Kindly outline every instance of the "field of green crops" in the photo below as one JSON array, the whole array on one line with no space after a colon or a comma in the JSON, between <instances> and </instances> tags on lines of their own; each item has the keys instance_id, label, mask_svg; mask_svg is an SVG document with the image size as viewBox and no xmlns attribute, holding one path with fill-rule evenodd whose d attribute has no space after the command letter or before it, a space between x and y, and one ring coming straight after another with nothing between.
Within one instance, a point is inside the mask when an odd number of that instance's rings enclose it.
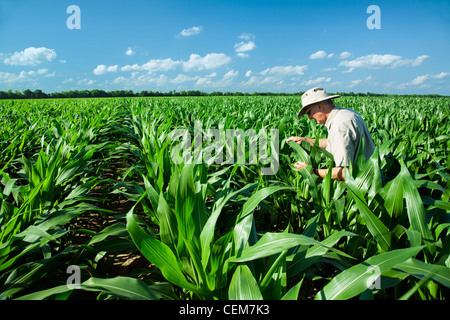
<instances>
[{"instance_id":1,"label":"field of green crops","mask_svg":"<svg viewBox=\"0 0 450 320\"><path fill-rule=\"evenodd\" d=\"M317 146L286 144L285 139L291 136L326 138L326 127L295 117L301 105L300 96L252 97L182 97L34 100L2 100L0 107L0 299L99 299L225 300L230 299L304 300L309 299L441 300L450 298L450 156L450 97L342 97L334 101L340 106L354 109L362 114L368 125L377 148L369 162L361 155L345 175L345 183L315 176L312 168L333 166L332 158ZM243 140L227 139L220 149L220 139L210 134L228 130L254 132ZM298 160L313 164L300 171L291 168ZM183 157L200 148L202 152L193 153L194 160ZM272 174L264 174L263 168L274 169ZM265 158L259 153L265 145L266 141ZM220 162L221 151L228 161Z\"/></svg>"}]
</instances>

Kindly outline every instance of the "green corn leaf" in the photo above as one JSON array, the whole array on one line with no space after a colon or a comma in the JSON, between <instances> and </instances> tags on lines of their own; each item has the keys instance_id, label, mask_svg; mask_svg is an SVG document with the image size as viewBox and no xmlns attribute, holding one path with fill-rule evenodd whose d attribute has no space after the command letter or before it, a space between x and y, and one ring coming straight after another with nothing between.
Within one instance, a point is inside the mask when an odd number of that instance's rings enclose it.
<instances>
[{"instance_id":1,"label":"green corn leaf","mask_svg":"<svg viewBox=\"0 0 450 320\"><path fill-rule=\"evenodd\" d=\"M114 278L108 279L95 278L91 278L87 280L81 284L81 288L86 290L93 291L100 291L121 298L135 300L158 300L159 296L149 288L149 286L142 281L138 279L127 277L118 276Z\"/></svg>"},{"instance_id":2,"label":"green corn leaf","mask_svg":"<svg viewBox=\"0 0 450 320\"><path fill-rule=\"evenodd\" d=\"M254 209L258 206L260 202L270 195L278 191L285 190L294 190L290 187L280 186L271 186L260 190L253 194L244 204L241 212L238 217L237 222L238 222L242 219L244 219L247 215L252 213Z\"/></svg>"},{"instance_id":3,"label":"green corn leaf","mask_svg":"<svg viewBox=\"0 0 450 320\"><path fill-rule=\"evenodd\" d=\"M161 242L153 238L149 235L138 225L133 216L133 208L127 214L127 229L132 238L133 241L141 253L152 263L159 268L166 279L176 285L191 291L194 292L200 292L199 288L191 284L187 281L178 264L178 262L175 256L168 246Z\"/></svg>"},{"instance_id":4,"label":"green corn leaf","mask_svg":"<svg viewBox=\"0 0 450 320\"><path fill-rule=\"evenodd\" d=\"M399 174L398 176L384 186L381 192L381 194L385 201L384 205L386 210L392 218L397 218L401 216L403 212L403 184Z\"/></svg>"},{"instance_id":5,"label":"green corn leaf","mask_svg":"<svg viewBox=\"0 0 450 320\"><path fill-rule=\"evenodd\" d=\"M91 278L80 284L80 290L100 292L106 293L122 299L137 300L158 300L162 299L166 300L175 299L174 295L170 292L170 288L166 283L161 283L154 285L148 285L141 280L128 277L118 276L118 277L106 279L98 278ZM52 296L59 295L63 293L69 293L76 290L67 285L63 285L44 290L35 292L16 298L16 300L43 300Z\"/></svg>"},{"instance_id":6,"label":"green corn leaf","mask_svg":"<svg viewBox=\"0 0 450 320\"><path fill-rule=\"evenodd\" d=\"M301 286L303 282L304 278L302 278L297 284L292 287L291 288L281 299L282 300L298 300L298 296L300 291Z\"/></svg>"},{"instance_id":7,"label":"green corn leaf","mask_svg":"<svg viewBox=\"0 0 450 320\"><path fill-rule=\"evenodd\" d=\"M236 269L231 280L229 288L228 297L231 300L262 300L263 298L256 280L250 270L248 266L244 265L239 265Z\"/></svg>"},{"instance_id":8,"label":"green corn leaf","mask_svg":"<svg viewBox=\"0 0 450 320\"><path fill-rule=\"evenodd\" d=\"M346 231L342 230L332 234L322 241L320 246L316 245L310 247L305 251L300 251L287 257L287 272L289 277L295 276L316 262L325 254L343 237L357 236L356 234ZM353 258L346 254L335 249L331 249L341 255L349 258Z\"/></svg>"},{"instance_id":9,"label":"green corn leaf","mask_svg":"<svg viewBox=\"0 0 450 320\"><path fill-rule=\"evenodd\" d=\"M424 246L402 249L398 249L376 255L359 264L347 269L336 276L316 295L316 300L344 300L349 299L362 293L375 283L378 276L402 263L418 253Z\"/></svg>"},{"instance_id":10,"label":"green corn leaf","mask_svg":"<svg viewBox=\"0 0 450 320\"><path fill-rule=\"evenodd\" d=\"M360 191L356 186L354 180L347 173L348 171L346 170L346 184L351 195L355 202L356 207L357 207L369 231L376 240L382 251L388 251L391 246L391 236L389 230L373 213L369 208Z\"/></svg>"},{"instance_id":11,"label":"green corn leaf","mask_svg":"<svg viewBox=\"0 0 450 320\"><path fill-rule=\"evenodd\" d=\"M230 262L243 262L258 259L263 257L267 257L299 245L322 245L314 239L301 235L285 233L265 233L258 242L254 245L249 247L245 247L242 252L241 256L231 259Z\"/></svg>"},{"instance_id":12,"label":"green corn leaf","mask_svg":"<svg viewBox=\"0 0 450 320\"><path fill-rule=\"evenodd\" d=\"M176 247L178 239L178 231L176 218L174 213L169 206L165 198L163 193L161 192L159 196L159 200L157 208L157 215L159 223L160 229L160 235L161 241L173 249Z\"/></svg>"},{"instance_id":13,"label":"green corn leaf","mask_svg":"<svg viewBox=\"0 0 450 320\"><path fill-rule=\"evenodd\" d=\"M289 146L293 149L300 160L301 161L306 163L311 164L311 158L305 150L298 144L292 141L289 141Z\"/></svg>"},{"instance_id":14,"label":"green corn leaf","mask_svg":"<svg viewBox=\"0 0 450 320\"><path fill-rule=\"evenodd\" d=\"M91 239L88 244L91 245L100 242L104 240L109 236L123 236L127 234L126 225L123 223L119 222L111 225L105 228L99 232L94 235Z\"/></svg>"},{"instance_id":15,"label":"green corn leaf","mask_svg":"<svg viewBox=\"0 0 450 320\"><path fill-rule=\"evenodd\" d=\"M13 299L16 300L43 300L56 295L67 293L73 291L66 285L61 285L52 288L40 291L38 291Z\"/></svg>"},{"instance_id":16,"label":"green corn leaf","mask_svg":"<svg viewBox=\"0 0 450 320\"><path fill-rule=\"evenodd\" d=\"M406 201L406 205L408 216L412 229L420 232L424 240L434 241L433 237L429 228L426 223L425 218L425 211L422 200L419 193L409 172L402 161L400 174L401 176L404 189L404 197Z\"/></svg>"},{"instance_id":17,"label":"green corn leaf","mask_svg":"<svg viewBox=\"0 0 450 320\"><path fill-rule=\"evenodd\" d=\"M258 191L251 196L244 204L241 212L238 216L236 220L236 225L233 230L233 234L235 249L238 256L246 244L248 240L253 222L253 217L249 215L253 212L253 211L265 198L278 191L291 189L290 187L276 186L271 187L267 187Z\"/></svg>"},{"instance_id":18,"label":"green corn leaf","mask_svg":"<svg viewBox=\"0 0 450 320\"><path fill-rule=\"evenodd\" d=\"M450 289L450 268L442 265L430 264L424 262L413 258L403 261L405 262L396 265L395 268L412 275L420 279L425 278L429 278L436 281L440 283Z\"/></svg>"}]
</instances>

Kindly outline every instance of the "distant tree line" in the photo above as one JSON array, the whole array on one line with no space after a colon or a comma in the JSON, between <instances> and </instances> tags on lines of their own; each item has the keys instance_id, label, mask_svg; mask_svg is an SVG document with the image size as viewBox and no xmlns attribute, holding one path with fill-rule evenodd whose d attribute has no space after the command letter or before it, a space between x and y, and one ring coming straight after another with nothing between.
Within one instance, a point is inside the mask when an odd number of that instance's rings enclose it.
<instances>
[{"instance_id":1,"label":"distant tree line","mask_svg":"<svg viewBox=\"0 0 450 320\"><path fill-rule=\"evenodd\" d=\"M0 91L0 99L41 99L64 98L95 98L118 97L167 97L190 96L301 96L304 92L288 93L258 92L251 93L235 92L224 92L216 91L209 93L197 90L160 92L161 91L146 91L134 92L131 90L122 90L106 91L97 89L89 90L74 90L50 93L46 93L39 89L32 91L29 89L21 91ZM338 94L344 96L371 96L375 97L380 96L397 96L392 94L363 93L343 92L337 92L332 94ZM420 95L413 94L415 95L401 95L404 96L411 96L442 97L444 96L436 94Z\"/></svg>"}]
</instances>

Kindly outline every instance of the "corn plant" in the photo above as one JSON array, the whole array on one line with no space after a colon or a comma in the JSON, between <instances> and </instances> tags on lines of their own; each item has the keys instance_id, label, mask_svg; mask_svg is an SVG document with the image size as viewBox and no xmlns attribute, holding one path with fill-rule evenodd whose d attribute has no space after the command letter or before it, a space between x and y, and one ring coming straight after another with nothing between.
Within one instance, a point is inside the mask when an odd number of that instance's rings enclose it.
<instances>
[{"instance_id":1,"label":"corn plant","mask_svg":"<svg viewBox=\"0 0 450 320\"><path fill-rule=\"evenodd\" d=\"M450 266L448 232L450 183L448 98L410 97L348 97L344 95L336 103L356 110L364 117L377 147L373 156L367 162L361 154L346 172L344 182L314 176L313 167L332 168L333 157L317 145L284 143L292 135L327 138L325 127L295 117L301 102L298 96L276 97L206 97L42 100L5 101L0 104L0 123L4 129L0 134L1 203L0 220L0 299L71 299L89 292L97 292L100 299L448 299L450 283ZM277 129L279 133L279 170L272 175L263 175L260 163L216 163L214 158L193 163L173 161L173 151L179 144L171 133L180 129L189 137L182 146L191 151L195 149L196 134L201 134L204 151L213 143L208 134L210 129L263 130ZM102 267L118 254L142 254L154 267L118 275L109 273ZM101 212L107 221L92 230L81 229L75 225L81 215L94 219L90 212ZM66 267L80 266L83 280L74 288L67 285ZM221 146L234 150L233 159L250 158L250 149L239 150L239 141L232 139ZM299 171L292 168L298 159L311 165ZM120 197L127 207L115 208L111 200ZM250 145L250 137L245 137L245 146Z\"/></svg>"}]
</instances>

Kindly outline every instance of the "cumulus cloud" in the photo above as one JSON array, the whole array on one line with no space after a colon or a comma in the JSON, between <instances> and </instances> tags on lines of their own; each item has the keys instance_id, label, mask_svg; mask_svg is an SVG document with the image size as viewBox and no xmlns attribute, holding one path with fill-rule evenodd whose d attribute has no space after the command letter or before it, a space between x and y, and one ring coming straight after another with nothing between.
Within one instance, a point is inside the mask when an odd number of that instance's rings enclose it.
<instances>
[{"instance_id":1,"label":"cumulus cloud","mask_svg":"<svg viewBox=\"0 0 450 320\"><path fill-rule=\"evenodd\" d=\"M345 51L341 53L340 52L339 57L341 59L347 59L351 57L351 53L347 51Z\"/></svg>"},{"instance_id":2,"label":"cumulus cloud","mask_svg":"<svg viewBox=\"0 0 450 320\"><path fill-rule=\"evenodd\" d=\"M126 55L131 56L135 55L135 51L130 47L128 47L127 51L125 53Z\"/></svg>"},{"instance_id":3,"label":"cumulus cloud","mask_svg":"<svg viewBox=\"0 0 450 320\"><path fill-rule=\"evenodd\" d=\"M112 72L117 72L118 66L119 65L109 66L109 67L105 65L101 64L103 65L99 65L94 69L93 73L96 75L101 75Z\"/></svg>"},{"instance_id":4,"label":"cumulus cloud","mask_svg":"<svg viewBox=\"0 0 450 320\"><path fill-rule=\"evenodd\" d=\"M226 73L225 73L221 79L214 80L214 79L217 75L216 73L209 75L205 77L201 77L196 81L195 85L199 87L223 88L232 84L234 79L238 76L238 71L232 70L231 70Z\"/></svg>"},{"instance_id":5,"label":"cumulus cloud","mask_svg":"<svg viewBox=\"0 0 450 320\"><path fill-rule=\"evenodd\" d=\"M422 84L426 81L430 79L441 79L446 77L450 75L450 73L446 72L441 72L441 73L433 75L429 74L422 75L417 77L411 81L411 84L414 85L418 85Z\"/></svg>"},{"instance_id":6,"label":"cumulus cloud","mask_svg":"<svg viewBox=\"0 0 450 320\"><path fill-rule=\"evenodd\" d=\"M154 76L150 74L139 75L137 72L133 72L129 78L121 76L114 79L113 82L114 84L132 88L135 87L144 87L152 85L159 87L178 85L181 89L183 84L191 82L190 86L193 85L199 87L204 87L223 88L233 84L233 80L238 76L238 71L230 70L220 78L216 78L218 73L214 72L205 76L191 76L184 74L179 74L174 78L170 78L165 75Z\"/></svg>"},{"instance_id":7,"label":"cumulus cloud","mask_svg":"<svg viewBox=\"0 0 450 320\"><path fill-rule=\"evenodd\" d=\"M282 76L293 75L302 75L307 68L306 64L301 66L298 65L294 66L288 65L290 66L276 66L269 68L266 69L259 74L264 75L278 75Z\"/></svg>"},{"instance_id":8,"label":"cumulus cloud","mask_svg":"<svg viewBox=\"0 0 450 320\"><path fill-rule=\"evenodd\" d=\"M330 77L320 77L316 79L312 79L305 81L303 81L302 84L303 85L309 86L316 85L323 83L328 83L332 80L331 79Z\"/></svg>"},{"instance_id":9,"label":"cumulus cloud","mask_svg":"<svg viewBox=\"0 0 450 320\"><path fill-rule=\"evenodd\" d=\"M327 57L327 53L325 51L321 50L318 51L314 53L309 56L309 59L323 59Z\"/></svg>"},{"instance_id":10,"label":"cumulus cloud","mask_svg":"<svg viewBox=\"0 0 450 320\"><path fill-rule=\"evenodd\" d=\"M242 58L246 58L250 56L249 55L248 52L253 50L257 47L254 41L255 38L254 35L247 33L243 33L242 35L238 36L238 39L244 40L234 45L234 50L236 53L236 55Z\"/></svg>"},{"instance_id":11,"label":"cumulus cloud","mask_svg":"<svg viewBox=\"0 0 450 320\"><path fill-rule=\"evenodd\" d=\"M185 71L197 71L214 69L222 66L230 62L232 59L225 54L221 53L210 53L203 57L197 54L191 54L189 60L185 61L177 60L172 60L171 58L163 59L153 59L142 65L134 64L121 67L120 71L146 71L149 73L164 71L169 71L174 70L180 67Z\"/></svg>"},{"instance_id":12,"label":"cumulus cloud","mask_svg":"<svg viewBox=\"0 0 450 320\"><path fill-rule=\"evenodd\" d=\"M150 60L146 63L142 65L135 64L131 65L127 65L121 68L121 71L146 71L149 73L161 71L168 71L173 70L182 63L179 61L172 60L171 58L166 58L168 59L152 59Z\"/></svg>"},{"instance_id":13,"label":"cumulus cloud","mask_svg":"<svg viewBox=\"0 0 450 320\"><path fill-rule=\"evenodd\" d=\"M203 27L201 26L195 26L190 28L184 29L177 35L180 36L187 37L199 34L203 29Z\"/></svg>"},{"instance_id":14,"label":"cumulus cloud","mask_svg":"<svg viewBox=\"0 0 450 320\"><path fill-rule=\"evenodd\" d=\"M402 66L411 66L415 67L421 65L429 56L425 55L419 56L414 60L410 59L405 59L401 56L389 54L382 55L376 54L372 54L360 57L355 59L342 61L339 66L349 67L348 73L352 71L356 68L379 69L384 68L388 68L393 69Z\"/></svg>"},{"instance_id":15,"label":"cumulus cloud","mask_svg":"<svg viewBox=\"0 0 450 320\"><path fill-rule=\"evenodd\" d=\"M258 73L255 73L251 71L247 71L245 75L248 80L241 82L241 85L247 87L253 87L257 90L285 90L288 88L295 89L298 84L295 81L307 70L308 66L304 65L289 65L285 66L274 66L266 69Z\"/></svg>"},{"instance_id":16,"label":"cumulus cloud","mask_svg":"<svg viewBox=\"0 0 450 320\"><path fill-rule=\"evenodd\" d=\"M5 64L17 66L21 65L22 66L34 66L39 64L43 62L50 62L56 58L56 53L54 49L49 49L45 47L41 47L37 48L33 47L29 47L20 52L16 52L9 57L5 58L4 61Z\"/></svg>"},{"instance_id":17,"label":"cumulus cloud","mask_svg":"<svg viewBox=\"0 0 450 320\"><path fill-rule=\"evenodd\" d=\"M196 71L214 69L222 66L229 63L232 59L225 54L221 53L210 53L203 57L197 54L191 54L189 60L182 63L183 69L186 71Z\"/></svg>"},{"instance_id":18,"label":"cumulus cloud","mask_svg":"<svg viewBox=\"0 0 450 320\"><path fill-rule=\"evenodd\" d=\"M240 52L236 54L238 57L243 58L248 58L250 55L246 53Z\"/></svg>"},{"instance_id":19,"label":"cumulus cloud","mask_svg":"<svg viewBox=\"0 0 450 320\"><path fill-rule=\"evenodd\" d=\"M255 43L252 41L244 42L243 40L242 42L235 44L234 48L235 50L235 52L245 52L250 51L255 49L256 47Z\"/></svg>"},{"instance_id":20,"label":"cumulus cloud","mask_svg":"<svg viewBox=\"0 0 450 320\"><path fill-rule=\"evenodd\" d=\"M79 85L89 85L89 86L94 84L96 81L91 79L85 78L80 80L76 83Z\"/></svg>"},{"instance_id":21,"label":"cumulus cloud","mask_svg":"<svg viewBox=\"0 0 450 320\"><path fill-rule=\"evenodd\" d=\"M366 82L372 80L372 76L368 76L364 79L359 79L351 81L349 87L352 88L364 82Z\"/></svg>"},{"instance_id":22,"label":"cumulus cloud","mask_svg":"<svg viewBox=\"0 0 450 320\"><path fill-rule=\"evenodd\" d=\"M239 36L238 35L238 39L241 39L247 41L256 39L254 38L256 37L252 34L244 32L244 33Z\"/></svg>"},{"instance_id":23,"label":"cumulus cloud","mask_svg":"<svg viewBox=\"0 0 450 320\"><path fill-rule=\"evenodd\" d=\"M39 78L40 77L52 77L56 74L54 72L50 74L48 73L49 69L37 69L39 70L23 71L22 71L18 74L7 72L0 72L0 83L4 83L10 85L12 85L18 83L30 82L35 83Z\"/></svg>"}]
</instances>

